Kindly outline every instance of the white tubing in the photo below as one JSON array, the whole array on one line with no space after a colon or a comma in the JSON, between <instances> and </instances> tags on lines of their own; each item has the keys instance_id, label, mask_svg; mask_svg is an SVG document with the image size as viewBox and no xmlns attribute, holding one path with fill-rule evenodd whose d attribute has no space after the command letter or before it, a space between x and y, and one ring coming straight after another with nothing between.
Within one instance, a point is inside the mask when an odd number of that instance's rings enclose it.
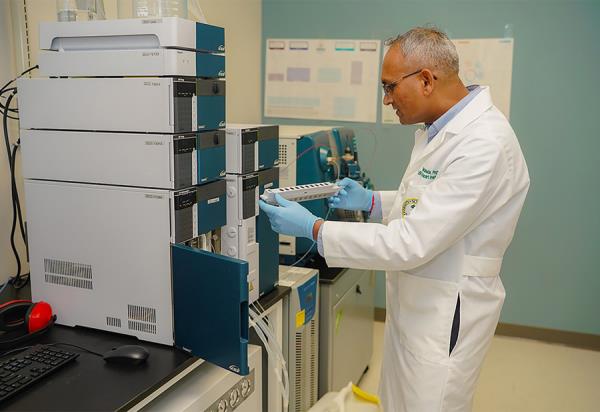
<instances>
[{"instance_id":1,"label":"white tubing","mask_svg":"<svg viewBox=\"0 0 600 412\"><path fill-rule=\"evenodd\" d=\"M269 339L270 344L275 346L274 353L278 356L282 369L283 369L286 388L285 392L289 397L288 387L289 389L289 378L288 374L285 360L282 349L279 344L276 337L275 338L275 333L264 320L257 313L250 309L254 318L253 320L262 328L262 331Z\"/></svg>"},{"instance_id":2,"label":"white tubing","mask_svg":"<svg viewBox=\"0 0 600 412\"><path fill-rule=\"evenodd\" d=\"M280 368L280 363L277 354L273 352L268 340L259 326L253 321L251 321L251 326L253 326L259 338L264 344L268 354L269 358L274 365L273 369L278 381L280 388L282 392L284 404L287 406L289 402L289 394L288 394L285 382L282 379Z\"/></svg>"},{"instance_id":3,"label":"white tubing","mask_svg":"<svg viewBox=\"0 0 600 412\"><path fill-rule=\"evenodd\" d=\"M257 334L263 343L274 365L273 369L275 373L282 390L282 395L284 403L284 408L287 410L289 403L289 377L285 360L280 346L275 336L275 334L262 317L251 308L249 308L249 312L252 326L254 327ZM283 380L281 376L281 371L283 371Z\"/></svg>"},{"instance_id":4,"label":"white tubing","mask_svg":"<svg viewBox=\"0 0 600 412\"><path fill-rule=\"evenodd\" d=\"M259 317L254 319L264 326L263 330L272 343L275 347L275 353L279 355L280 360L284 373L284 377L286 381L286 384L289 388L289 378L285 358L283 355L283 351L275 335L275 333L267 323L263 319ZM259 314L254 313L255 317Z\"/></svg>"}]
</instances>

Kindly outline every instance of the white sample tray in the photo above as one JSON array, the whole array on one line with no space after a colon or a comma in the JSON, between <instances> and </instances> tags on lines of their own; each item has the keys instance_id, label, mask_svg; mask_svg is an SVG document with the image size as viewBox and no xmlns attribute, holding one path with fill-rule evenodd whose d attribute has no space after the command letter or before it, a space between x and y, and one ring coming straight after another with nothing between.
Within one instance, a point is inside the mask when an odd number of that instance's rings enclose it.
<instances>
[{"instance_id":1,"label":"white sample tray","mask_svg":"<svg viewBox=\"0 0 600 412\"><path fill-rule=\"evenodd\" d=\"M270 189L266 189L260 197L267 203L274 205L278 205L274 194L278 194L287 200L299 202L326 198L337 195L341 188L334 183L326 182L310 184Z\"/></svg>"}]
</instances>

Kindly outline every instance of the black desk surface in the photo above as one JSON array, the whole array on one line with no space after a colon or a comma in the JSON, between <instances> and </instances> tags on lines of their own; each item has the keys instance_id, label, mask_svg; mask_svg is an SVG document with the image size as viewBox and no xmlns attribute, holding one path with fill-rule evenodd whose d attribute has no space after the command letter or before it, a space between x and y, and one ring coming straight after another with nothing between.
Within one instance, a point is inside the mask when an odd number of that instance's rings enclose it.
<instances>
[{"instance_id":1,"label":"black desk surface","mask_svg":"<svg viewBox=\"0 0 600 412\"><path fill-rule=\"evenodd\" d=\"M316 269L319 271L319 284L331 284L335 283L344 272L344 268L340 268L332 267L327 266L325 259L319 255L315 254L306 259L300 266Z\"/></svg>"},{"instance_id":2,"label":"black desk surface","mask_svg":"<svg viewBox=\"0 0 600 412\"><path fill-rule=\"evenodd\" d=\"M128 344L141 345L149 351L150 355L146 362L138 366L109 364L99 357L69 346L58 346L62 349L80 354L78 358L29 388L0 404L0 410L13 411L103 411L126 410L138 403L197 360L188 354L173 347L138 341L135 337L85 328L56 325L42 336L18 346L25 346L37 344L62 342L78 345L96 352L102 353L115 347ZM15 296L14 290L6 290L0 301L7 301L15 298L28 299L30 295L28 286Z\"/></svg>"},{"instance_id":3,"label":"black desk surface","mask_svg":"<svg viewBox=\"0 0 600 412\"><path fill-rule=\"evenodd\" d=\"M125 344L135 344L144 346L151 354L146 362L137 366L106 363L102 358L68 346L59 346L59 348L80 354L77 359L48 376L42 381L0 404L0 409L14 411L103 411L128 409L146 397L198 359L172 347L139 341L133 337L83 328L56 325L38 340L27 344L61 342L75 344L100 353Z\"/></svg>"},{"instance_id":4,"label":"black desk surface","mask_svg":"<svg viewBox=\"0 0 600 412\"><path fill-rule=\"evenodd\" d=\"M145 363L136 366L109 364L97 356L69 346L59 346L59 348L80 354L76 360L54 372L38 383L0 404L0 410L13 411L103 411L126 410L134 406L199 359L173 347L140 341L134 337L86 328L56 325L42 336L18 346L60 342L77 345L101 353L118 346L131 344L144 346L151 354ZM262 308L266 309L291 292L288 287L278 287L260 299ZM16 295L13 290L6 290L0 301L4 302L15 298L29 299L30 294L28 286Z\"/></svg>"},{"instance_id":5,"label":"black desk surface","mask_svg":"<svg viewBox=\"0 0 600 412\"><path fill-rule=\"evenodd\" d=\"M290 294L291 288L283 286L276 286L272 291L264 295L258 299L258 305L259 313L266 311L272 306L281 300L286 296Z\"/></svg>"}]
</instances>

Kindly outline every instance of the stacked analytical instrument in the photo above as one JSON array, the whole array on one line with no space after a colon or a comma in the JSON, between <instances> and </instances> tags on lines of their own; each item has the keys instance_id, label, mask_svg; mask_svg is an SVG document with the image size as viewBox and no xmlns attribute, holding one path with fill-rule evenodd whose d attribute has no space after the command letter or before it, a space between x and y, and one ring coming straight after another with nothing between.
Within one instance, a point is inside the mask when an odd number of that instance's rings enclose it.
<instances>
[{"instance_id":1,"label":"stacked analytical instrument","mask_svg":"<svg viewBox=\"0 0 600 412\"><path fill-rule=\"evenodd\" d=\"M284 355L290 376L295 382L290 388L290 411L299 412L309 410L318 400L319 343L319 318L320 314L319 303L319 290L318 271L314 269L284 266L280 266L280 284L291 288L291 294L285 299L283 317Z\"/></svg>"},{"instance_id":2,"label":"stacked analytical instrument","mask_svg":"<svg viewBox=\"0 0 600 412\"><path fill-rule=\"evenodd\" d=\"M221 250L224 255L249 261L249 303L253 302L261 296L271 291L278 284L278 236L271 228L268 219L258 208L258 197L265 189L278 186L279 169L278 147L279 127L274 125L227 124L226 130L227 154L226 158L227 202L227 225L221 230Z\"/></svg>"},{"instance_id":3,"label":"stacked analytical instrument","mask_svg":"<svg viewBox=\"0 0 600 412\"><path fill-rule=\"evenodd\" d=\"M227 224L225 165L225 82L224 29L179 18L42 23L40 29L40 73L46 78L20 79L18 85L30 253L32 299L49 301L58 316L57 323L83 326L132 335L143 340L177 346L235 372L247 375L248 301L248 263L214 253L214 232Z\"/></svg>"}]
</instances>

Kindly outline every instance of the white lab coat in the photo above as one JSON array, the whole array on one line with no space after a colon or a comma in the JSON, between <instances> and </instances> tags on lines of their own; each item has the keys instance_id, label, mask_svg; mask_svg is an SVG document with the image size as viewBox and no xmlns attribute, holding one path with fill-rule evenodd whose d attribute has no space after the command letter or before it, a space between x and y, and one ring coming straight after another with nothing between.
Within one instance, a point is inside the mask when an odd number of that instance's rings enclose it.
<instances>
[{"instance_id":1,"label":"white lab coat","mask_svg":"<svg viewBox=\"0 0 600 412\"><path fill-rule=\"evenodd\" d=\"M470 103L449 122L428 145L425 131L417 131L411 159L398 190L381 192L384 223L325 222L322 233L325 258L329 266L386 270L386 319L380 392L385 412L469 411L480 370L498 321L505 294L499 275L503 256L512 238L529 186L528 170L515 134L503 114L493 105L488 87L483 89ZM460 296L460 327L456 345L449 356L451 329L458 296Z\"/></svg>"}]
</instances>

